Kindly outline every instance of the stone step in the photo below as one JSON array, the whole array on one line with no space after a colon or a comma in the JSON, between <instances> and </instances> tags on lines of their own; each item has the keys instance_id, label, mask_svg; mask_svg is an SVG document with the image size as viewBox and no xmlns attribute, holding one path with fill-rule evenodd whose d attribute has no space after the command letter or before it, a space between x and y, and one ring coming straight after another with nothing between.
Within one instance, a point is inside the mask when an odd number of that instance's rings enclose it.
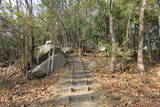
<instances>
[{"instance_id":1,"label":"stone step","mask_svg":"<svg viewBox=\"0 0 160 107\"><path fill-rule=\"evenodd\" d=\"M73 81L77 81L80 80L78 81L86 80L90 80L88 81L93 80L94 75L92 74L84 74L86 73L79 75L72 75L71 78Z\"/></svg>"},{"instance_id":2,"label":"stone step","mask_svg":"<svg viewBox=\"0 0 160 107\"><path fill-rule=\"evenodd\" d=\"M89 93L87 94L73 95L68 97L70 103L71 102L80 102L87 101L91 101L96 99L97 95L92 93Z\"/></svg>"},{"instance_id":3,"label":"stone step","mask_svg":"<svg viewBox=\"0 0 160 107\"><path fill-rule=\"evenodd\" d=\"M92 73L87 73L89 74L85 73L83 74L72 74L72 77L70 74L70 77L75 78L85 78L94 77L96 75Z\"/></svg>"},{"instance_id":4,"label":"stone step","mask_svg":"<svg viewBox=\"0 0 160 107\"><path fill-rule=\"evenodd\" d=\"M89 85L90 86L84 85L82 86L72 86L65 88L62 89L63 92L82 92L91 91L93 86Z\"/></svg>"},{"instance_id":5,"label":"stone step","mask_svg":"<svg viewBox=\"0 0 160 107\"><path fill-rule=\"evenodd\" d=\"M93 80L87 80L89 79L81 80L76 80L72 79L71 82L72 85L85 85L83 84L89 85L93 83Z\"/></svg>"},{"instance_id":6,"label":"stone step","mask_svg":"<svg viewBox=\"0 0 160 107\"><path fill-rule=\"evenodd\" d=\"M89 81L89 79L79 80L69 79L71 80L68 80L60 84L60 85L65 86L69 86L67 87L72 86L86 85L91 85L92 84L94 80L90 79Z\"/></svg>"},{"instance_id":7,"label":"stone step","mask_svg":"<svg viewBox=\"0 0 160 107\"><path fill-rule=\"evenodd\" d=\"M82 71L78 72L78 69L75 73L75 71L72 71L72 74L75 75L80 75L87 74L85 75L94 74L94 72L92 71L84 71L86 72Z\"/></svg>"},{"instance_id":8,"label":"stone step","mask_svg":"<svg viewBox=\"0 0 160 107\"><path fill-rule=\"evenodd\" d=\"M81 94L77 93L79 94L70 95L62 96L56 99L53 99L43 102L42 106L49 107L52 105L52 106L56 107L60 107L64 104L69 105L76 102L81 102L90 101L94 102L96 99L97 97L98 99L98 95L93 93L85 93ZM68 106L66 107L71 107L69 106ZM31 105L30 107L32 107ZM82 107L81 105L80 107Z\"/></svg>"},{"instance_id":9,"label":"stone step","mask_svg":"<svg viewBox=\"0 0 160 107\"><path fill-rule=\"evenodd\" d=\"M77 79L81 80L86 79L90 79L94 77L96 75L92 74L84 74L86 73L78 75L69 74L63 78L65 78L65 80L71 80L69 79L77 80Z\"/></svg>"},{"instance_id":10,"label":"stone step","mask_svg":"<svg viewBox=\"0 0 160 107\"><path fill-rule=\"evenodd\" d=\"M97 104L97 102L91 101L84 101L82 102L73 102L68 104L67 107L103 107L99 105L101 104Z\"/></svg>"},{"instance_id":11,"label":"stone step","mask_svg":"<svg viewBox=\"0 0 160 107\"><path fill-rule=\"evenodd\" d=\"M73 77L72 79L73 83L75 80L76 84L78 81L93 81L93 78L91 77L82 77L84 78L77 77Z\"/></svg>"},{"instance_id":12,"label":"stone step","mask_svg":"<svg viewBox=\"0 0 160 107\"><path fill-rule=\"evenodd\" d=\"M92 85L92 84L94 80L92 80L92 77L91 79L87 79L86 81L86 79L76 80L71 80L71 79L64 82L60 84L60 85L64 87L76 86L80 86L83 85L81 86L86 85Z\"/></svg>"},{"instance_id":13,"label":"stone step","mask_svg":"<svg viewBox=\"0 0 160 107\"><path fill-rule=\"evenodd\" d=\"M76 67L74 68L86 69L90 70L89 69L87 65L79 64L78 65L76 64L72 66Z\"/></svg>"}]
</instances>

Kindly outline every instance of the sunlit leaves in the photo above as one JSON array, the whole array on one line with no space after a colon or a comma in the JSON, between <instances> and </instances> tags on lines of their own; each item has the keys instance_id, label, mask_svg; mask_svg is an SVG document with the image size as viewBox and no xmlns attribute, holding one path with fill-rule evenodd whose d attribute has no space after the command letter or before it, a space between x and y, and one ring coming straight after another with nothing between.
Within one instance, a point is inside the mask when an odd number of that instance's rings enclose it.
<instances>
[{"instance_id":1,"label":"sunlit leaves","mask_svg":"<svg viewBox=\"0 0 160 107\"><path fill-rule=\"evenodd\" d=\"M17 17L24 17L25 15L23 11L17 11L16 10L15 15L17 15Z\"/></svg>"}]
</instances>

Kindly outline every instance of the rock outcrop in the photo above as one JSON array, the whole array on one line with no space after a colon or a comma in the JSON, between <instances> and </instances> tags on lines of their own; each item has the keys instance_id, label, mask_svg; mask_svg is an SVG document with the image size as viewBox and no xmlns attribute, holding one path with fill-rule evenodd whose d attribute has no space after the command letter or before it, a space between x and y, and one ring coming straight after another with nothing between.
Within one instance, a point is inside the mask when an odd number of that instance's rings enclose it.
<instances>
[{"instance_id":1,"label":"rock outcrop","mask_svg":"<svg viewBox=\"0 0 160 107\"><path fill-rule=\"evenodd\" d=\"M41 55L42 56L38 58L39 62L38 60L38 65L29 72L29 76L30 75L33 77L38 78L42 78L49 74L55 70L62 68L66 64L67 60L66 62L66 56L60 48L56 47L50 47L50 51L49 49L48 52L46 50L45 54Z\"/></svg>"}]
</instances>

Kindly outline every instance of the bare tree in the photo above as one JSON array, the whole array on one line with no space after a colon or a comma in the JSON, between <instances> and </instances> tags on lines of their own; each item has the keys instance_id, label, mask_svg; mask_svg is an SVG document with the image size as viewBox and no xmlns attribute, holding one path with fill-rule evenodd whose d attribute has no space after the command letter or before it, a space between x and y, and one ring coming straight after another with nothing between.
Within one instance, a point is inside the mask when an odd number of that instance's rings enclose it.
<instances>
[{"instance_id":1,"label":"bare tree","mask_svg":"<svg viewBox=\"0 0 160 107\"><path fill-rule=\"evenodd\" d=\"M160 36L160 13L158 17L159 21L159 38Z\"/></svg>"},{"instance_id":2,"label":"bare tree","mask_svg":"<svg viewBox=\"0 0 160 107\"><path fill-rule=\"evenodd\" d=\"M31 62L32 64L34 60L35 48L35 41L34 32L33 25L30 25L30 30L31 40L31 44L32 44L30 52L31 54ZM33 20L33 2L34 1L30 0L30 2L27 0L25 0L25 2L27 6L27 10L29 13L29 19L30 21Z\"/></svg>"},{"instance_id":3,"label":"bare tree","mask_svg":"<svg viewBox=\"0 0 160 107\"><path fill-rule=\"evenodd\" d=\"M144 15L145 13L147 0L143 0L142 7L140 13L140 18L139 22L140 20L139 31L139 38L138 53L138 58L137 56L138 63L137 66L138 64L138 69L141 73L146 71L145 70L145 69L143 61L143 53L144 39Z\"/></svg>"},{"instance_id":4,"label":"bare tree","mask_svg":"<svg viewBox=\"0 0 160 107\"><path fill-rule=\"evenodd\" d=\"M116 44L115 37L114 28L113 19L112 6L112 0L106 0L106 4L108 1L109 7L109 20L110 32L112 47L112 51L111 60L110 71L113 72L115 71L115 61L116 57L115 59Z\"/></svg>"}]
</instances>

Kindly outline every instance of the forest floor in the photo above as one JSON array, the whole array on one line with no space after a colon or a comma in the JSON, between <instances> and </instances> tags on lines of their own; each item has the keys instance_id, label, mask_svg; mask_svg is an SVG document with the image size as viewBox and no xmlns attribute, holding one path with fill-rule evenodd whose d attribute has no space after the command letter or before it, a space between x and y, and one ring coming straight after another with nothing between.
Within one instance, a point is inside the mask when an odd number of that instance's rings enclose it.
<instances>
[{"instance_id":1,"label":"forest floor","mask_svg":"<svg viewBox=\"0 0 160 107\"><path fill-rule=\"evenodd\" d=\"M160 105L160 77L158 76L158 72L160 72L160 62L156 62L148 63L146 60L145 65L146 63L148 73L143 75L137 72L136 67L136 63L132 62L130 66L130 70L126 72L118 72L112 73L108 72L108 65L107 61L110 59L103 54L99 55L91 54L87 56L82 56L83 61L87 62L91 62L96 61L97 65L93 68L92 69L96 71L96 79L101 86L98 88L93 91L95 91L100 94L101 98L101 102L104 106L108 105L112 107L123 107L127 106L132 107L159 107ZM57 82L65 70L67 66L64 68L49 76L42 79L36 80L26 80L18 66L14 65L10 65L12 66L0 68L1 73L0 76L1 80L0 81L0 107L13 107L24 106L30 104L40 104L50 97L57 98L55 97L60 96L60 93L58 93L57 88L59 84Z\"/></svg>"},{"instance_id":2,"label":"forest floor","mask_svg":"<svg viewBox=\"0 0 160 107\"><path fill-rule=\"evenodd\" d=\"M109 104L112 107L138 107L160 107L160 62L156 61L149 63L149 61L145 61L145 65L147 70L147 74L142 75L137 71L136 64L138 63L134 62L131 62L129 65L129 70L125 72L118 72L112 73L108 72L109 66L108 62L109 58L107 58L105 54L96 54L98 55L93 54L89 56L91 57L83 57L83 59L89 62L95 61L97 62L97 66L94 68L93 68L96 72L97 76L96 77L97 81L101 84L101 87L98 89L97 90L98 93L103 96L102 103L107 104L105 105Z\"/></svg>"},{"instance_id":3,"label":"forest floor","mask_svg":"<svg viewBox=\"0 0 160 107\"><path fill-rule=\"evenodd\" d=\"M54 98L55 97L59 96L59 92L58 94L56 90L59 84L58 84L57 80L62 77L61 76L61 75L66 67L52 74L51 75L41 79L27 80L25 76L24 76L18 66L12 65L7 68L3 68L4 70L2 74L1 75L2 80L0 82L0 107L15 107L24 106L32 104L35 105L39 105L43 102L52 97Z\"/></svg>"}]
</instances>

